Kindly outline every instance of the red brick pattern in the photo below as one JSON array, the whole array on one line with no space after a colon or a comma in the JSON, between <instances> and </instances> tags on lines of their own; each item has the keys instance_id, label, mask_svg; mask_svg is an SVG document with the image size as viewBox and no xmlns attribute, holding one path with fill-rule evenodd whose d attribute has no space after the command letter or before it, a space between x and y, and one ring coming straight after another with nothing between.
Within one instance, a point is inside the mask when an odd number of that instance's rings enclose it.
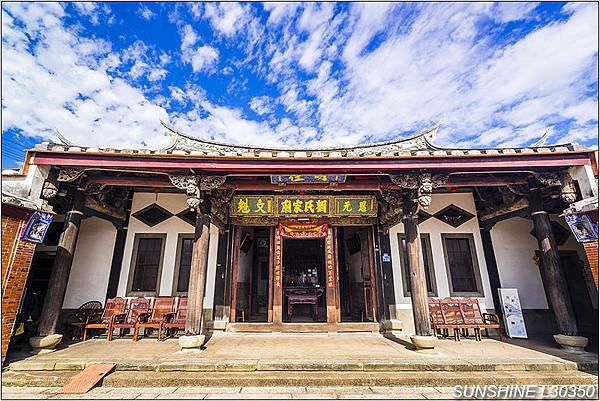
<instances>
[{"instance_id":1,"label":"red brick pattern","mask_svg":"<svg viewBox=\"0 0 600 401\"><path fill-rule=\"evenodd\" d=\"M596 241L591 241L583 243L586 254L592 275L597 289L598 287L598 240L594 240Z\"/></svg>"},{"instance_id":2,"label":"red brick pattern","mask_svg":"<svg viewBox=\"0 0 600 401\"><path fill-rule=\"evenodd\" d=\"M19 240L27 222L27 219L7 216L4 212L1 219L2 231L2 314L1 312L2 324L1 354L3 365L15 321L23 295L35 247L35 243Z\"/></svg>"}]
</instances>

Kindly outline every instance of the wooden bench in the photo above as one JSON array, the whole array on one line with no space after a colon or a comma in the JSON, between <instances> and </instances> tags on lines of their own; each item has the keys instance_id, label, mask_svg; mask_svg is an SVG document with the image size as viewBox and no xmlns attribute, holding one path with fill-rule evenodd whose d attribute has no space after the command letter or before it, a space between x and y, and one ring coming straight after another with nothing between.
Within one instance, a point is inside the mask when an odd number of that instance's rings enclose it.
<instances>
[{"instance_id":1,"label":"wooden bench","mask_svg":"<svg viewBox=\"0 0 600 401\"><path fill-rule=\"evenodd\" d=\"M481 331L483 328L489 338L488 328L498 329L499 333L500 341L502 341L502 329L498 315L491 313L482 313L478 300L475 298L447 298L443 299L429 298L430 318L433 328L436 333L440 330L444 330L446 337L448 334L447 329L454 329L454 341L460 341L461 335L468 336L468 329L473 329L475 333L475 341L481 341Z\"/></svg>"}]
</instances>

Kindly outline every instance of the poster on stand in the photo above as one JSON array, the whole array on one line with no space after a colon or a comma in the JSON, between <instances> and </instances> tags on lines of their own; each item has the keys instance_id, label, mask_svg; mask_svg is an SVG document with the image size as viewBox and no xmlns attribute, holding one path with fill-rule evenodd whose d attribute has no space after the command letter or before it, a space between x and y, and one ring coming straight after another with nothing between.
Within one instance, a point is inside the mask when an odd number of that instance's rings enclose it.
<instances>
[{"instance_id":1,"label":"poster on stand","mask_svg":"<svg viewBox=\"0 0 600 401\"><path fill-rule=\"evenodd\" d=\"M503 314L504 324L508 337L513 338L528 338L519 298L518 291L516 288L499 288L498 291Z\"/></svg>"}]
</instances>

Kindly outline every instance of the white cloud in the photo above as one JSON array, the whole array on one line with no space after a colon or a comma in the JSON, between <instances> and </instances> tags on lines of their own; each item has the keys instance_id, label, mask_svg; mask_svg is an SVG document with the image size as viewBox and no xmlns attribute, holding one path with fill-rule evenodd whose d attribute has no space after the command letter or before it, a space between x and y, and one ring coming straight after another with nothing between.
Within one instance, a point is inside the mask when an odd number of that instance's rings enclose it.
<instances>
[{"instance_id":1,"label":"white cloud","mask_svg":"<svg viewBox=\"0 0 600 401\"><path fill-rule=\"evenodd\" d=\"M49 134L55 126L77 142L132 146L144 142L153 146L164 142L157 118L168 119L164 107L170 109L171 121L178 129L210 139L243 144L345 145L389 139L428 127L445 115L445 124L439 132L437 143L443 146L516 146L530 144L548 128L553 128L552 141L592 141L598 122L597 82L598 35L597 4L583 3L563 5L563 18L549 23L541 20L535 3L353 3L348 6L335 4L269 3L263 5L269 16L266 24L253 11L254 5L197 3L185 8L190 24L177 9L169 14L181 38L180 62L171 63L171 55L139 40L121 52L113 50L110 43L63 26L65 12L60 3L19 3L3 5L2 31L3 127L21 128L26 134ZM226 87L224 93L207 92L198 76L185 77L196 84L169 82L169 69L183 66L187 72L216 74L208 78ZM506 23L525 20L537 21L533 31L503 33ZM202 24L211 26L215 34L200 35ZM264 84L266 97L248 91ZM80 13L106 12L86 5ZM151 89L162 86L147 83L164 82L164 93ZM69 13L78 6L64 5Z\"/></svg>"},{"instance_id":2,"label":"white cloud","mask_svg":"<svg viewBox=\"0 0 600 401\"><path fill-rule=\"evenodd\" d=\"M30 40L19 33L22 29L12 20L4 21L3 31L2 74L2 129L19 129L26 135L52 137L53 128L57 128L75 142L85 145L128 147L141 147L144 142L151 147L163 146L168 142L162 133L158 118L168 119L165 110L152 104L139 89L133 87L123 79L112 76L107 72L107 65L117 64L114 58L106 54L106 42L81 38L65 28L60 19L65 15L60 5L53 3L12 3L3 5L4 10L24 24L28 34L39 40L29 51ZM92 54L100 60L92 60Z\"/></svg>"},{"instance_id":3,"label":"white cloud","mask_svg":"<svg viewBox=\"0 0 600 401\"><path fill-rule=\"evenodd\" d=\"M293 18L296 12L300 5L300 3L294 2L268 2L263 4L263 8L269 12L268 24L272 25L276 25L280 23L287 18Z\"/></svg>"},{"instance_id":4,"label":"white cloud","mask_svg":"<svg viewBox=\"0 0 600 401\"><path fill-rule=\"evenodd\" d=\"M246 13L248 12L248 8L243 6L239 3L232 2L216 3L209 3L205 3L205 15L209 20L213 29L226 36L232 36L242 29L246 22Z\"/></svg>"},{"instance_id":5,"label":"white cloud","mask_svg":"<svg viewBox=\"0 0 600 401\"><path fill-rule=\"evenodd\" d=\"M255 112L260 115L263 115L271 113L274 111L273 99L268 96L260 96L258 97L253 97L249 103L249 107Z\"/></svg>"},{"instance_id":6,"label":"white cloud","mask_svg":"<svg viewBox=\"0 0 600 401\"><path fill-rule=\"evenodd\" d=\"M155 13L146 6L147 5L142 4L138 10L138 14L147 21L153 19L155 16L156 18L156 13Z\"/></svg>"},{"instance_id":7,"label":"white cloud","mask_svg":"<svg viewBox=\"0 0 600 401\"><path fill-rule=\"evenodd\" d=\"M198 72L210 69L214 64L218 61L219 55L218 51L214 48L204 45L206 46L201 46L192 51L190 57L190 62L192 66L194 72Z\"/></svg>"},{"instance_id":8,"label":"white cloud","mask_svg":"<svg viewBox=\"0 0 600 401\"><path fill-rule=\"evenodd\" d=\"M518 20L526 19L530 14L532 10L536 8L539 4L538 2L499 2L494 4L491 16L497 21L501 23L505 23Z\"/></svg>"},{"instance_id":9,"label":"white cloud","mask_svg":"<svg viewBox=\"0 0 600 401\"><path fill-rule=\"evenodd\" d=\"M181 47L182 55L182 60L186 63L191 64L194 72L209 71L215 66L219 58L219 54L218 50L210 46L206 45L195 47L194 46L200 39L193 29L190 25L185 25L183 31L183 35Z\"/></svg>"}]
</instances>

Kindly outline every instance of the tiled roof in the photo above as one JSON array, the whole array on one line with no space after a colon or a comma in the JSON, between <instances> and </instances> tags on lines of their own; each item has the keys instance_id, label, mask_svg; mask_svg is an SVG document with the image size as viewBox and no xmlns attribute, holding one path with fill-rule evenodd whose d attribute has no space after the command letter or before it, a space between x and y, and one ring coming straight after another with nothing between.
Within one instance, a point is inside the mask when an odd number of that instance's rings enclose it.
<instances>
[{"instance_id":1,"label":"tiled roof","mask_svg":"<svg viewBox=\"0 0 600 401\"><path fill-rule=\"evenodd\" d=\"M43 143L36 146L35 150L59 152L90 153L105 153L127 155L173 155L207 157L280 158L308 158L312 159L331 158L358 159L366 157L370 158L377 157L386 158L418 156L435 156L439 157L450 156L505 155L559 153L570 152L579 150L578 145L566 144L548 146L544 144L547 137L546 133L535 145L529 147L471 149L449 148L443 148L433 145L439 124L413 137L384 142L347 147L313 148L296 149L288 148L261 147L227 144L200 139L177 131L163 123L171 139L171 144L165 148L156 150L144 149L129 149L101 148L78 146L70 142L59 133L56 134L61 143Z\"/></svg>"}]
</instances>

